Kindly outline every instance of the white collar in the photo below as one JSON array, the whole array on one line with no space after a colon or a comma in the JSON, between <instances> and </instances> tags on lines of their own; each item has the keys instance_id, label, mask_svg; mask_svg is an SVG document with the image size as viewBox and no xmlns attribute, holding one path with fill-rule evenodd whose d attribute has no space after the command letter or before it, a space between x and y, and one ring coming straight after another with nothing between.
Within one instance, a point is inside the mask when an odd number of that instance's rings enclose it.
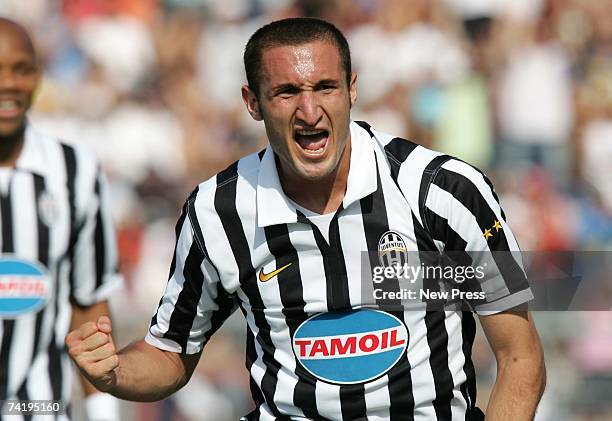
<instances>
[{"instance_id":1,"label":"white collar","mask_svg":"<svg viewBox=\"0 0 612 421\"><path fill-rule=\"evenodd\" d=\"M24 143L21 151L15 163L15 168L35 173L40 175L44 175L48 169L45 161L45 157L49 143L45 138L28 123L27 122L24 137Z\"/></svg>"},{"instance_id":2,"label":"white collar","mask_svg":"<svg viewBox=\"0 0 612 421\"><path fill-rule=\"evenodd\" d=\"M270 145L268 145L262 158L259 171L257 189L257 221L259 228L279 224L297 223L296 207L292 205L282 189L276 165L274 153ZM352 121L350 127L351 157L346 191L343 201L343 209L347 207L377 190L377 174L373 141L367 131Z\"/></svg>"}]
</instances>

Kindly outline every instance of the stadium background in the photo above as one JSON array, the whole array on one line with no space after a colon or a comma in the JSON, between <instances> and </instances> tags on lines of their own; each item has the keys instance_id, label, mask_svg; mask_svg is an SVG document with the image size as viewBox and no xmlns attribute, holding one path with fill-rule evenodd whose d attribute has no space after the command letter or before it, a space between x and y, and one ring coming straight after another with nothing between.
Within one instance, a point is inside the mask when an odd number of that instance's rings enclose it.
<instances>
[{"instance_id":1,"label":"stadium background","mask_svg":"<svg viewBox=\"0 0 612 421\"><path fill-rule=\"evenodd\" d=\"M0 0L0 14L23 22L33 33L45 71L31 119L38 128L96 151L111 181L114 218L118 228L122 271L126 278L125 290L113 301L114 319L120 345L144 334L166 280L173 244L173 228L179 207L193 187L242 155L265 147L264 128L251 120L242 105L239 88L243 82L242 49L250 34L263 23L286 16L320 16L337 24L349 38L358 79L358 100L352 118L366 120L376 128L458 156L483 169L493 180L523 250L610 250L612 246L612 28L611 0L315 0ZM612 420L612 312L538 312L535 318L545 346L549 383L536 420ZM243 318L238 314L215 336L189 385L173 397L156 404L121 404L124 420L235 420L251 407L244 361ZM486 407L496 365L485 340L480 334L473 349L478 376L480 407Z\"/></svg>"}]
</instances>

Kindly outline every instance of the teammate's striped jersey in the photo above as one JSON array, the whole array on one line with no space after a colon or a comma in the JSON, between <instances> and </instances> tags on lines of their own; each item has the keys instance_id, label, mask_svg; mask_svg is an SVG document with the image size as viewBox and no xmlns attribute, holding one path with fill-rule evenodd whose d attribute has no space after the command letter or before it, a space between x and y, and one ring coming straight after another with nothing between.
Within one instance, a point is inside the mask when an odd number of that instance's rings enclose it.
<instances>
[{"instance_id":1,"label":"teammate's striped jersey","mask_svg":"<svg viewBox=\"0 0 612 421\"><path fill-rule=\"evenodd\" d=\"M107 197L105 180L93 156L75 147L61 143L52 138L44 136L28 126L26 130L24 146L14 168L0 166L0 399L48 399L70 401L73 370L65 350L64 339L69 327L71 316L71 305L87 306L106 299L121 281L117 271L117 255L114 232L106 205ZM20 420L20 416L5 418Z\"/></svg>"},{"instance_id":2,"label":"teammate's striped jersey","mask_svg":"<svg viewBox=\"0 0 612 421\"><path fill-rule=\"evenodd\" d=\"M176 228L177 242L168 283L145 340L164 350L191 354L199 352L225 319L239 306L247 321L246 358L252 394L258 408L246 419L419 420L466 420L477 416L474 366L470 358L476 325L471 312L414 310L408 311L381 311L368 309L362 292L363 278L379 261L363 259L363 251L378 251L380 245L399 243L409 252L453 250L519 250L492 189L484 175L467 164L404 140L374 131L364 123L351 123L350 170L344 199L329 226L329 242L309 220L293 206L283 192L271 148L243 158L198 187L187 200ZM476 312L499 311L521 304L532 297L519 262L512 260L511 268L503 268L510 276L493 277L482 287L487 299L473 307ZM497 220L500 227L494 237L482 235ZM522 275L517 282L515 268Z\"/></svg>"}]
</instances>

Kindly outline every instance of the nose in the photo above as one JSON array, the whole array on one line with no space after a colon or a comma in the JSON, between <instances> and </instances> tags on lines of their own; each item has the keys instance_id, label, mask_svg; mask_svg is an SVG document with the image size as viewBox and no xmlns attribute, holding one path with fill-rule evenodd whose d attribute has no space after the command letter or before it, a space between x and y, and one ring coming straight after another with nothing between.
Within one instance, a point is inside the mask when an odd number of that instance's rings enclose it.
<instances>
[{"instance_id":1,"label":"nose","mask_svg":"<svg viewBox=\"0 0 612 421\"><path fill-rule=\"evenodd\" d=\"M317 99L316 93L309 91L302 91L299 95L297 107L296 117L298 121L298 124L302 124L306 126L313 127L322 119L323 112Z\"/></svg>"},{"instance_id":2,"label":"nose","mask_svg":"<svg viewBox=\"0 0 612 421\"><path fill-rule=\"evenodd\" d=\"M0 71L0 89L6 90L9 89L14 89L16 85L16 79L12 73L12 72L8 71L5 69L1 70Z\"/></svg>"}]
</instances>

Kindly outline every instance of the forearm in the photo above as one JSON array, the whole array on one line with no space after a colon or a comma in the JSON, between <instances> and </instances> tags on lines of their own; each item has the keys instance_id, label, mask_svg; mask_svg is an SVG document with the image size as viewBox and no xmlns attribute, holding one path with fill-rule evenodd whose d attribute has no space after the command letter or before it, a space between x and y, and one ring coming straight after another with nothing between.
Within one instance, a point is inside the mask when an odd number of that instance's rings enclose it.
<instances>
[{"instance_id":1,"label":"forearm","mask_svg":"<svg viewBox=\"0 0 612 421\"><path fill-rule=\"evenodd\" d=\"M498 365L496 381L490 397L486 413L486 421L529 421L533 420L537 406L543 393L546 381L545 364L539 353L537 356L509 357L499 360Z\"/></svg>"},{"instance_id":2,"label":"forearm","mask_svg":"<svg viewBox=\"0 0 612 421\"><path fill-rule=\"evenodd\" d=\"M131 344L119 352L119 365L115 370L115 382L107 391L118 398L127 400L149 402L163 399L181 388L188 381L188 375L179 357L175 354L158 349L141 340Z\"/></svg>"}]
</instances>

